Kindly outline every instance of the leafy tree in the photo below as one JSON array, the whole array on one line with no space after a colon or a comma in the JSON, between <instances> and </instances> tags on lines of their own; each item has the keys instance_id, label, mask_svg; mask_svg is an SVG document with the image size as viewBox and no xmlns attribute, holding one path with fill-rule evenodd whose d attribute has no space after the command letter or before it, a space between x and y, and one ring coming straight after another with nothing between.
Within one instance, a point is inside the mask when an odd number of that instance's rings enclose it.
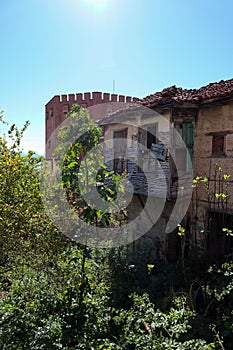
<instances>
[{"instance_id":1,"label":"leafy tree","mask_svg":"<svg viewBox=\"0 0 233 350\"><path fill-rule=\"evenodd\" d=\"M54 153L58 165L62 170L62 185L65 190L67 199L71 206L77 211L80 218L85 220L88 224L103 227L110 225L118 225L126 220L126 212L122 209L116 216L111 208L117 209L117 205L113 202L117 196L117 191L123 193L124 189L120 182L122 176L116 174L112 171L108 171L103 159L103 148L100 143L100 138L102 135L102 130L92 121L87 110L77 105L73 105L70 112L67 116L67 123L58 131L59 144ZM98 194L103 202L111 203L107 210L101 209L94 209L94 202Z\"/></svg>"},{"instance_id":2,"label":"leafy tree","mask_svg":"<svg viewBox=\"0 0 233 350\"><path fill-rule=\"evenodd\" d=\"M48 264L50 259L57 247L50 242L56 240L58 245L62 238L49 220L44 212L39 187L39 179L38 175L41 162L41 157L36 157L34 152L30 151L26 154L23 154L20 144L23 133L30 123L26 122L21 131L13 124L8 130L6 134L0 137L0 209L1 213L0 224L0 243L1 247L0 258L0 266L4 267L12 262L13 265L17 264L18 260L22 258L29 259L32 264L44 264L46 259Z\"/></svg>"}]
</instances>

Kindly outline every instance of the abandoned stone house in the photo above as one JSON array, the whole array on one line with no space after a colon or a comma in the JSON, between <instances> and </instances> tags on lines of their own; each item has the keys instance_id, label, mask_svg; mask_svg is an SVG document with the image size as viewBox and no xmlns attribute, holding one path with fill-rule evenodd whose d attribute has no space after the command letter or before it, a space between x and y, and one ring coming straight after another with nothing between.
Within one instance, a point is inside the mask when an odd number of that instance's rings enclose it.
<instances>
[{"instance_id":1,"label":"abandoned stone house","mask_svg":"<svg viewBox=\"0 0 233 350\"><path fill-rule=\"evenodd\" d=\"M199 89L184 89L173 86L139 100L128 97L112 98L123 103L110 110L107 105L92 118L98 120L104 132L104 139L107 143L105 150L105 159L107 166L121 173L125 171L129 174L131 183L133 187L133 198L128 208L131 221L144 207L148 197L152 198L149 216L156 212L156 198L165 198L164 209L159 219L137 243L143 246L146 241L150 248L149 257L164 259L172 264L177 259L179 247L179 238L175 229L171 232L165 233L171 216L175 212L174 222L184 216L183 210L188 211L184 223L188 223L187 231L198 248L207 251L210 262L221 261L224 254L232 254L233 246L232 237L226 235L222 228L233 229L233 169L232 165L233 153L233 79L210 84ZM75 101L87 108L85 97L78 94L81 98L81 103L71 95L67 98L56 96L46 105L46 127L47 157L51 156L53 145L49 145L49 137L53 131L64 119L71 106ZM177 199L182 191L183 198L188 198L193 190L192 199L188 208L184 208L183 201L177 206ZM111 102L109 95L104 97L99 93L97 103L106 102ZM203 177L196 180L197 187L193 187L190 178ZM125 143L112 141L126 139ZM93 92L93 100L97 101L96 96ZM91 100L92 96L88 95L87 101ZM183 141L178 137L173 135L180 135Z\"/></svg>"}]
</instances>

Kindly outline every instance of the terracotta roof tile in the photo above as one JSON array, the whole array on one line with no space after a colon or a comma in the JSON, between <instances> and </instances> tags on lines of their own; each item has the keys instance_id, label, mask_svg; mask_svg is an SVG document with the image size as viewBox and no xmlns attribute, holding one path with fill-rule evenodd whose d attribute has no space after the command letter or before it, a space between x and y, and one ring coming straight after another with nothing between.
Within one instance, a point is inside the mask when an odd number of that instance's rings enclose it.
<instances>
[{"instance_id":1,"label":"terracotta roof tile","mask_svg":"<svg viewBox=\"0 0 233 350\"><path fill-rule=\"evenodd\" d=\"M225 98L233 96L233 79L228 80L221 80L220 82L212 83L198 89L183 89L179 87L173 86L164 89L160 92L155 93L147 96L139 101L141 103L147 107L154 107L159 106L170 105L174 103L179 103L181 104L185 102L199 103L199 104L207 102L210 100L217 99Z\"/></svg>"}]
</instances>

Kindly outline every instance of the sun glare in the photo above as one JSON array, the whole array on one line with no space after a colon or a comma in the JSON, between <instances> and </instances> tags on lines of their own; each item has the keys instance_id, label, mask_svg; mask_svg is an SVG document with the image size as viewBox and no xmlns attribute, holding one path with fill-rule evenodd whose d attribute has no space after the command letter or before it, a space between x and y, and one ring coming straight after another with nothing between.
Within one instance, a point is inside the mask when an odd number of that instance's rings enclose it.
<instances>
[{"instance_id":1,"label":"sun glare","mask_svg":"<svg viewBox=\"0 0 233 350\"><path fill-rule=\"evenodd\" d=\"M89 0L89 2L90 2L95 6L102 6L106 4L107 2L107 0Z\"/></svg>"},{"instance_id":2,"label":"sun glare","mask_svg":"<svg viewBox=\"0 0 233 350\"><path fill-rule=\"evenodd\" d=\"M82 0L83 3L86 3L86 5L90 5L94 7L100 7L98 8L105 7L110 1L108 0Z\"/></svg>"},{"instance_id":3,"label":"sun glare","mask_svg":"<svg viewBox=\"0 0 233 350\"><path fill-rule=\"evenodd\" d=\"M106 16L108 10L109 11L111 6L112 9L112 4L113 0L109 1L110 0L68 0L71 1L74 5L74 7L77 7L80 11L84 11L86 17L87 16L91 16L92 20L93 21L98 22L104 16ZM64 0L63 0L61 1L66 1Z\"/></svg>"}]
</instances>

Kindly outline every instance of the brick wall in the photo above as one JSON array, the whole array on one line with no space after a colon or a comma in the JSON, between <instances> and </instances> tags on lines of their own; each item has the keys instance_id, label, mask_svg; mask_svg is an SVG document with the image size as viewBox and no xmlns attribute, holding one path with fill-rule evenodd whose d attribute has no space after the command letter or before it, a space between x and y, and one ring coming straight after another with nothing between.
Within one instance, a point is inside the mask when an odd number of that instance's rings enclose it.
<instances>
[{"instance_id":1,"label":"brick wall","mask_svg":"<svg viewBox=\"0 0 233 350\"><path fill-rule=\"evenodd\" d=\"M111 112L115 111L113 106L111 111L106 110L110 107L106 103L115 102L121 103L130 102L135 102L139 99L128 96L98 92L88 92L84 93L81 93L57 96L55 96L47 103L45 107L46 122L46 144L53 132L65 119L67 114L70 110L73 104L77 104L85 108L87 108L98 105L102 104L102 108L100 107L96 109L94 114L94 109L90 108L90 113L92 118L96 121L103 118L107 112ZM119 104L116 104L116 108L119 108Z\"/></svg>"}]
</instances>

